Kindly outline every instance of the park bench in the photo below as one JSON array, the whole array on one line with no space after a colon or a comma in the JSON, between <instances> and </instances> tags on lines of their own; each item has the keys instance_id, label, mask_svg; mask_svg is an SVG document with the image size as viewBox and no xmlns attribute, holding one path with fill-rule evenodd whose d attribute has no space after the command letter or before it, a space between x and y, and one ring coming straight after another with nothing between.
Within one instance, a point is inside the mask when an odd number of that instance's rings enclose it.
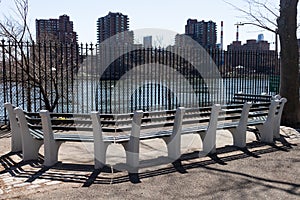
<instances>
[{"instance_id":1,"label":"park bench","mask_svg":"<svg viewBox=\"0 0 300 200\"><path fill-rule=\"evenodd\" d=\"M203 152L207 153L214 153L216 150L216 138L217 130L226 129L232 133L235 146L246 147L246 132L248 126L254 126L258 128L262 136L261 142L273 142L273 137L277 137L277 132L279 135L279 124L282 112L286 99L283 98L279 100L273 100L267 103L253 103L247 102L243 104L225 105L214 105L210 107L188 108L184 108L180 107L176 110L158 111L147 112L137 111L133 113L119 114L101 114L92 111L91 115L87 114L51 113L45 110L38 113L30 113L24 112L19 108L12 109L12 106L6 105L9 111L10 122L13 115L17 114L16 127L16 132L21 134L23 158L25 160L37 159L40 146L44 143L45 166L53 166L57 161L58 153L60 145L64 142L94 142L95 169L102 168L106 162L106 151L109 145L113 143L117 143L122 144L126 152L126 161L129 172L137 173L139 165L139 150L140 140L161 138L165 141L168 152L168 157L174 160L178 159L181 155L180 147L181 141L181 135L188 134L199 134L203 144Z\"/></svg>"},{"instance_id":2,"label":"park bench","mask_svg":"<svg viewBox=\"0 0 300 200\"><path fill-rule=\"evenodd\" d=\"M272 143L274 138L279 138L280 122L283 108L286 101L285 97L280 99L281 100L276 99L266 103L256 103L246 102L242 104L221 105L218 112L212 112L210 118L202 118L203 113L199 110L206 108L189 109L185 109L185 113L182 124L182 134L195 133L199 134L203 141L203 151L206 153L213 153L216 151L215 144L217 130L227 130L233 135L233 145L242 148L246 146L246 133L249 126L253 126L257 128L261 136L261 142ZM194 116L194 119L191 117ZM193 111L197 110L197 112ZM209 125L205 124L209 123Z\"/></svg>"},{"instance_id":3,"label":"park bench","mask_svg":"<svg viewBox=\"0 0 300 200\"><path fill-rule=\"evenodd\" d=\"M280 104L276 110L275 115L274 124L273 122L274 128L274 132L273 134L275 138L279 138L280 136L279 132L282 113L284 106L287 101L287 99L285 98L281 98L281 96L279 95L271 96L273 95L261 94L248 94L240 92L239 93L235 93L231 102L229 103L234 104L238 104L243 103L248 101L251 102L263 102L267 103L271 101L273 99L278 99L280 100L279 104ZM256 118L256 122L257 124L257 119L261 119L259 120L263 121L266 119L266 115L264 116L255 116L255 112L257 114L257 112L262 112L260 111L254 111L254 112L250 112L252 117L255 118ZM267 140L270 141L270 140L271 139ZM248 129L251 130L253 129Z\"/></svg>"},{"instance_id":4,"label":"park bench","mask_svg":"<svg viewBox=\"0 0 300 200\"><path fill-rule=\"evenodd\" d=\"M33 160L38 159L38 153L41 145L44 144L44 166L51 166L57 162L58 153L60 145L65 142L93 142L92 129L91 124L90 115L86 114L57 113L51 113L51 126L47 126L49 125L47 120L44 116L44 110L39 113L31 113L25 112L20 108L15 108L14 111L17 116L18 121L18 125L20 128L21 137L22 141L22 152L24 161L29 160Z\"/></svg>"},{"instance_id":5,"label":"park bench","mask_svg":"<svg viewBox=\"0 0 300 200\"><path fill-rule=\"evenodd\" d=\"M126 152L126 162L131 173L137 173L139 166L139 148L140 140L148 139L161 138L165 142L168 154L168 158L172 161L175 161L181 157L181 135L188 134L199 134L203 144L203 152L207 153L214 153L215 151L216 133L217 129L225 128L224 124L219 122L220 118L224 118L223 122L227 122L226 128L231 128L233 133L240 134L237 132L242 132L242 128L240 124L247 124L247 119L250 103L246 103L243 105L222 106L217 104L210 107L188 108L183 108L179 107L178 110L150 112L142 112L133 120L131 132L132 133L123 135L121 141L120 138L116 138L116 143L122 143ZM105 165L106 159L106 151L110 143L106 142L103 138L102 121L101 121L99 112L92 112L91 114L93 123L95 156L95 169L101 168ZM118 125L123 124L127 121L131 122L130 119L123 118L118 121ZM226 116L219 117L220 110L223 109L223 111ZM126 131L126 128L119 127L121 130ZM236 120L236 122L231 122L229 126L230 120ZM237 138L237 144L242 143ZM245 116L241 121L241 116ZM246 132L246 126L244 132Z\"/></svg>"},{"instance_id":6,"label":"park bench","mask_svg":"<svg viewBox=\"0 0 300 200\"><path fill-rule=\"evenodd\" d=\"M109 145L113 143L117 143L123 145L126 153L126 162L129 173L137 173L139 166L139 157L140 141L157 138L162 138L166 143L168 151L168 157L172 158L175 160L180 156L180 152L175 149L180 141L180 129L183 113L183 108L179 107L177 110L157 111L150 112L136 111L130 114L119 114L115 115L114 127L115 133L113 140L109 140L104 136L108 134L103 126L104 121L101 118L101 114L96 111L92 112L91 115L93 125L94 145L95 168L99 169L105 166L106 162L106 152Z\"/></svg>"},{"instance_id":7,"label":"park bench","mask_svg":"<svg viewBox=\"0 0 300 200\"><path fill-rule=\"evenodd\" d=\"M135 113L133 119L129 119L126 115L120 115L117 128L126 135L116 137L114 142L118 143L122 143L126 152L126 162L132 172L137 173L139 164L139 148L140 140L157 138L161 138L165 141L168 153L168 157L172 160L177 160L181 155L180 147L181 141L181 135L188 134L199 134L203 145L203 152L207 154L216 152L216 138L217 130L226 129L232 133L235 146L246 147L246 132L249 125L258 127L262 135L261 142L273 142L273 125L277 115L280 113L279 110L283 108L284 103L280 104L280 100L273 100L272 102L266 103L253 103L247 102L243 104L227 105L222 106L217 104L210 107L190 108L179 108L175 111L153 112L146 112L138 111L139 115ZM93 122L95 169L101 168L105 165L106 159L106 151L110 142L104 139L104 132L101 124L103 123L98 112L92 112L91 117ZM120 127L121 124L127 124L132 123L129 127ZM131 133L124 132L131 130Z\"/></svg>"},{"instance_id":8,"label":"park bench","mask_svg":"<svg viewBox=\"0 0 300 200\"><path fill-rule=\"evenodd\" d=\"M203 146L203 152L207 154L216 152L216 140L217 130L225 129L230 131L233 135L234 145L242 147L246 146L246 129L248 117L249 110L251 106L251 102L247 102L243 104L227 105L213 105L212 109L206 110L209 108L196 108L192 109L188 108L185 110L185 114L183 118L182 127L182 134L199 134L202 140Z\"/></svg>"},{"instance_id":9,"label":"park bench","mask_svg":"<svg viewBox=\"0 0 300 200\"><path fill-rule=\"evenodd\" d=\"M126 160L129 172L136 172L138 168L138 161L140 140L158 138L162 138L166 143L168 150L168 157L174 160L180 157L180 145L181 123L183 115L183 107L176 110L166 111L159 111L147 112L137 111L134 113L109 115L98 114L92 113L94 135L78 134L71 133L74 131L82 131L91 133L92 129L90 125L91 121L87 115L76 114L50 113L47 111L42 111L39 113L28 113L19 108L15 108L13 112L17 115L22 141L23 160L29 160L38 159L38 152L41 145L44 144L44 166L53 166L57 161L59 147L62 143L67 141L94 142L95 156L95 168L101 168L104 166L106 157L106 150L109 144L115 143L122 144L126 152ZM209 122L211 112L209 112L210 108L199 109L204 113L202 117L206 116L207 126ZM214 108L212 113L217 112ZM83 123L86 127L81 127ZM97 120L95 125L95 119Z\"/></svg>"},{"instance_id":10,"label":"park bench","mask_svg":"<svg viewBox=\"0 0 300 200\"><path fill-rule=\"evenodd\" d=\"M17 124L20 128L22 143L23 160L31 160L38 159L38 153L41 145L44 144L44 166L51 166L57 163L59 147L64 142L94 142L93 130L91 126L92 122L88 114L53 113L49 113L49 111L43 110L39 113L28 113L19 108L15 108L13 113L15 113L17 117ZM105 145L100 145L100 149L112 143L118 143L123 144L127 153L134 150L140 145L132 135L136 134L138 121L142 112L137 110L135 113L121 114L103 114L99 115L101 122L101 128L104 133L101 138ZM173 122L175 118L176 111L164 111L160 112L154 112L144 113L143 123L147 124L151 122L151 129L163 128L164 130L156 133L155 135L147 133L143 134L139 139L145 139L158 138L170 135L169 128L173 128ZM133 160L131 156L127 156L129 160ZM96 142L96 144L100 144L100 142ZM95 145L96 149L99 145ZM96 137L95 141L98 141Z\"/></svg>"},{"instance_id":11,"label":"park bench","mask_svg":"<svg viewBox=\"0 0 300 200\"><path fill-rule=\"evenodd\" d=\"M234 93L232 100L231 99L230 104L242 104L246 102L252 102L254 103L263 102L267 103L271 101L271 100L276 97L271 96L273 95L261 94L250 94L239 92L238 93ZM277 95L276 98L278 97Z\"/></svg>"},{"instance_id":12,"label":"park bench","mask_svg":"<svg viewBox=\"0 0 300 200\"><path fill-rule=\"evenodd\" d=\"M277 96L272 102L277 102L275 107L275 105L274 104L274 109L270 109L268 110L258 106L258 104L254 104L251 108L249 112L248 127L255 126L258 131L259 132L261 137L261 141L269 143L273 142L273 138L278 139L280 136L280 128L281 118L284 106L288 99L284 98L280 98L279 100ZM266 103L264 104L268 105L271 103ZM247 130L251 130L253 129L249 129ZM270 107L272 106L271 104Z\"/></svg>"}]
</instances>

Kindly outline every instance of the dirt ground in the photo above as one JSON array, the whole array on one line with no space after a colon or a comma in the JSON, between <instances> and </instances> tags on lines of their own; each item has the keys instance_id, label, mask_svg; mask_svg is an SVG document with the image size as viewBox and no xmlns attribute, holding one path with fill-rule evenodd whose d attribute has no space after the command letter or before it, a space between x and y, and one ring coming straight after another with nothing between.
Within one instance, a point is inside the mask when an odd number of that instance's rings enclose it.
<instances>
[{"instance_id":1,"label":"dirt ground","mask_svg":"<svg viewBox=\"0 0 300 200\"><path fill-rule=\"evenodd\" d=\"M181 165L175 165L163 163L145 167L141 169L139 175L129 177L126 172L115 170L113 174L109 167L101 171L93 170L92 157L80 153L80 162L71 162L70 153L74 153L73 160L78 154L79 147L73 144L65 145L61 151L60 158L61 162L50 168L44 168L42 164L43 160L42 155L39 161L22 162L20 153L10 153L10 135L8 131L2 130L0 134L0 199L142 199L261 199L300 199L300 135L298 131L287 127L281 127L281 139L272 144L264 144L255 140L247 141L247 148L241 149L228 145L218 145L217 154L209 156L199 157L199 152L194 149L183 154Z\"/></svg>"}]
</instances>

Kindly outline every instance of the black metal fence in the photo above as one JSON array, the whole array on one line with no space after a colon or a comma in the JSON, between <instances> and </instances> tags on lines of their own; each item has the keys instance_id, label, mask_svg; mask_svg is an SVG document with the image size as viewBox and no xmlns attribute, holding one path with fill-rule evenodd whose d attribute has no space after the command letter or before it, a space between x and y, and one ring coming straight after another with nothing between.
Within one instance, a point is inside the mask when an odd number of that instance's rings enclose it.
<instances>
[{"instance_id":1,"label":"black metal fence","mask_svg":"<svg viewBox=\"0 0 300 200\"><path fill-rule=\"evenodd\" d=\"M124 113L139 109L148 110L156 110L173 109L179 106L191 107L196 106L206 106L216 102L223 103L229 102L233 94L240 91L258 94L264 92L274 94L278 92L279 78L279 60L274 51L236 51L204 50L176 47L146 49L139 45L113 46L106 47L90 44L76 46L51 43L19 43L7 42L3 40L0 45L1 54L0 61L1 69L0 96L0 104L10 102L29 111L38 111L42 109L48 109L57 112L87 113L93 110L98 110L103 113ZM6 115L3 105L0 109L1 122L6 120Z\"/></svg>"}]
</instances>

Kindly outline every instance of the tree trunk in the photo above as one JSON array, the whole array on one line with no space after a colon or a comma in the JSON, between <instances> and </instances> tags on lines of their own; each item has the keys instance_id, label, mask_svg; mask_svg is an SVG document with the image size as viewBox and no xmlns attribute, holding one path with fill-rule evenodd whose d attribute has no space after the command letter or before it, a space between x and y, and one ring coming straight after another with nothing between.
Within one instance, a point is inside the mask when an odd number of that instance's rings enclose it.
<instances>
[{"instance_id":1,"label":"tree trunk","mask_svg":"<svg viewBox=\"0 0 300 200\"><path fill-rule=\"evenodd\" d=\"M280 0L280 15L277 20L281 49L281 58L280 95L289 99L285 106L282 117L282 124L285 125L295 127L300 121L300 115L299 92L299 69L298 65L299 59L297 39L296 33L297 27L297 8L298 0Z\"/></svg>"}]
</instances>

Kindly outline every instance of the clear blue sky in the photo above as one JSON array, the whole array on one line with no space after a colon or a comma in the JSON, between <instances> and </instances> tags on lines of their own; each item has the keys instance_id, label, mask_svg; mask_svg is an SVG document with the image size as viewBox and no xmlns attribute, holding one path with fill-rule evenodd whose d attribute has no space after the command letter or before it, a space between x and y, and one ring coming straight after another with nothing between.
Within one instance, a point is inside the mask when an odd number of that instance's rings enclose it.
<instances>
[{"instance_id":1,"label":"clear blue sky","mask_svg":"<svg viewBox=\"0 0 300 200\"><path fill-rule=\"evenodd\" d=\"M79 42L96 42L96 23L98 18L107 15L109 11L116 12L120 12L129 16L129 26L131 30L147 28L153 28L166 29L180 33L184 33L184 29L187 19L191 18L208 21L211 20L217 23L218 27L218 42L220 42L220 24L223 19L224 23L224 48L236 38L236 27L234 24L238 22L247 22L242 13L226 3L222 0L153 0L149 1L137 0L87 0L83 1L69 0L29 0L29 17L31 29L35 34L35 19L42 19L57 18L61 15L65 14L69 15L74 24L74 29L78 34ZM265 37L271 44L271 49L275 48L273 43L275 40L274 34L250 25L240 26L240 39L244 44L247 39L257 39L258 34L263 33ZM1 15L8 13L10 5L7 5L13 0L2 0L1 5ZM228 0L233 4L242 8L246 8L244 0ZM269 0L275 4L279 4L279 0Z\"/></svg>"}]
</instances>

